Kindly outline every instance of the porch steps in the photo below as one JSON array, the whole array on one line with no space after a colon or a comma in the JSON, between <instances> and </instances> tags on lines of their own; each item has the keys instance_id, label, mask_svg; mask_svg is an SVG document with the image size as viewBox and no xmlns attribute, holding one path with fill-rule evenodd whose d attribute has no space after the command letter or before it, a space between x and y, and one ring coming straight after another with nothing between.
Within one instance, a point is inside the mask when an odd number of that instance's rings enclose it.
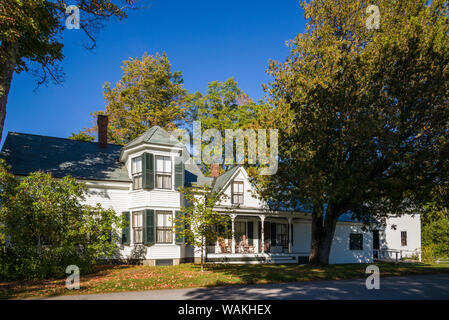
<instances>
[{"instance_id":1,"label":"porch steps","mask_svg":"<svg viewBox=\"0 0 449 320\"><path fill-rule=\"evenodd\" d=\"M293 253L289 254L283 253L260 253L258 254L207 254L206 259L206 263L217 263L240 264L258 264L262 263L271 264L303 264L307 263L308 259L308 254L302 253Z\"/></svg>"},{"instance_id":2,"label":"porch steps","mask_svg":"<svg viewBox=\"0 0 449 320\"><path fill-rule=\"evenodd\" d=\"M298 258L297 256L283 255L269 254L266 260L267 263L278 264L297 264L298 262Z\"/></svg>"}]
</instances>

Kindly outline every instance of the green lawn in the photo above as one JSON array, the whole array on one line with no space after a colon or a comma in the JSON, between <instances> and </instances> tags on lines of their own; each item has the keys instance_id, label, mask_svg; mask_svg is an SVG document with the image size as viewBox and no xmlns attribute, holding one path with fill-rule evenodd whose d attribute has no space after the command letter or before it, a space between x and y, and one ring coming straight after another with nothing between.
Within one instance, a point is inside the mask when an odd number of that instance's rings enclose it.
<instances>
[{"instance_id":1,"label":"green lawn","mask_svg":"<svg viewBox=\"0 0 449 320\"><path fill-rule=\"evenodd\" d=\"M41 281L20 281L0 283L0 299L39 297L46 297L59 295L105 293L125 291L132 291L197 287L265 283L275 283L297 281L328 280L336 280L368 277L365 273L366 264L331 265L326 267L317 267L305 265L205 265L205 272L201 272L199 265L187 264L183 264L176 266L159 267L139 266L99 266L96 272L89 275L81 276L81 290L66 290L65 285L65 279L52 279ZM412 263L375 263L379 268L382 276L393 276L419 274L449 273L449 264L433 264L435 265Z\"/></svg>"}]
</instances>

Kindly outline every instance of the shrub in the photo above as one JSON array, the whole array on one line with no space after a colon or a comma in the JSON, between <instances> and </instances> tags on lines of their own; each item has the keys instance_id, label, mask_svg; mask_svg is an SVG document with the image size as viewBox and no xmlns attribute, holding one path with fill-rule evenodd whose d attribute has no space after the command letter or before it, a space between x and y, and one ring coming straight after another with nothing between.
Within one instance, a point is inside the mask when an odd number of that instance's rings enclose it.
<instances>
[{"instance_id":1,"label":"shrub","mask_svg":"<svg viewBox=\"0 0 449 320\"><path fill-rule=\"evenodd\" d=\"M118 249L118 235L115 230L121 227L122 221L113 210L104 210L101 205L91 206L83 204L87 190L86 186L69 176L59 179L53 178L49 173L35 172L20 180L16 180L13 175L8 172L4 162L0 160L0 235L8 235L8 240L3 242L0 257L0 280L10 280L39 279L65 276L65 270L68 265L77 265L83 273L89 273L99 258L105 258L114 256Z\"/></svg>"},{"instance_id":2,"label":"shrub","mask_svg":"<svg viewBox=\"0 0 449 320\"><path fill-rule=\"evenodd\" d=\"M429 223L424 226L422 232L422 237L423 247L427 247L428 252L431 252L434 258L444 258L449 256L449 221L446 219L440 219Z\"/></svg>"}]
</instances>

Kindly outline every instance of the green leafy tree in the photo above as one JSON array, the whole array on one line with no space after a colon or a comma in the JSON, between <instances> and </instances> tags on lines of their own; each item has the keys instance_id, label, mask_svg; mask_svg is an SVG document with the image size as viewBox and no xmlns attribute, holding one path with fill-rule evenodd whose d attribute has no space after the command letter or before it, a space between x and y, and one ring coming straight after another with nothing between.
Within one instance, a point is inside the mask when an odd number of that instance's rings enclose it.
<instances>
[{"instance_id":1,"label":"green leafy tree","mask_svg":"<svg viewBox=\"0 0 449 320\"><path fill-rule=\"evenodd\" d=\"M78 265L83 273L92 272L92 266L100 259L113 257L117 254L119 236L116 229L121 227L123 222L112 209L103 209L100 204L90 206L83 203L87 190L85 185L68 176L61 179L55 179L48 173L34 172L20 180L15 178L8 170L2 159L0 166L0 234L6 235L6 248L1 254L0 278L15 279L46 278L56 276L63 276L68 265Z\"/></svg>"},{"instance_id":2,"label":"green leafy tree","mask_svg":"<svg viewBox=\"0 0 449 320\"><path fill-rule=\"evenodd\" d=\"M429 250L432 252L433 258L449 258L449 219L439 219L423 225L422 232L422 244L424 251Z\"/></svg>"},{"instance_id":3,"label":"green leafy tree","mask_svg":"<svg viewBox=\"0 0 449 320\"><path fill-rule=\"evenodd\" d=\"M366 1L358 0L313 0L302 3L307 21L306 30L290 42L291 53L284 63L270 62L269 73L275 78L269 89L271 101L285 116L276 120L280 129L278 173L265 179L261 193L274 204L295 208L301 205L312 210L312 231L310 264L327 264L338 218L350 210L356 217L368 224L371 218L384 216L388 213L402 214L408 212L418 212L414 206L425 202L431 189L437 184L448 183L449 129L448 80L449 72L449 29L447 1L438 0L428 3L424 0L384 1L372 1L380 10L380 29L367 29Z\"/></svg>"},{"instance_id":4,"label":"green leafy tree","mask_svg":"<svg viewBox=\"0 0 449 320\"><path fill-rule=\"evenodd\" d=\"M430 198L428 202L424 206L425 211L425 215L423 215L422 221L423 225L429 224L438 220L449 220L449 187L447 186L437 185L434 189L430 194Z\"/></svg>"},{"instance_id":5,"label":"green leafy tree","mask_svg":"<svg viewBox=\"0 0 449 320\"><path fill-rule=\"evenodd\" d=\"M449 190L447 186L437 185L434 190L430 193L431 199L424 206L425 213L423 214L421 219L422 225L422 239L423 253L427 253L427 260L433 260L436 258L445 258L449 257Z\"/></svg>"},{"instance_id":6,"label":"green leafy tree","mask_svg":"<svg viewBox=\"0 0 449 320\"><path fill-rule=\"evenodd\" d=\"M157 125L169 130L174 129L176 124L183 118L184 114L183 100L187 93L183 86L181 71L173 72L166 54L152 56L145 53L141 59L131 59L123 62L123 77L112 89L109 82L104 84L104 97L106 101L105 111L98 111L93 114L94 119L99 114L105 114L109 116L108 133L108 139L117 144L126 144L153 126ZM98 127L94 127L87 130L83 133L90 134L96 131Z\"/></svg>"},{"instance_id":7,"label":"green leafy tree","mask_svg":"<svg viewBox=\"0 0 449 320\"><path fill-rule=\"evenodd\" d=\"M95 47L95 40L94 33L101 27L103 22L112 17L116 17L121 20L127 17L126 10L134 7L133 0L112 1L108 0L76 0L72 1L56 0L52 1L46 0L1 0L0 5L0 140L2 134L6 113L7 99L14 73L27 72L33 66L40 73L39 85L50 79L58 83L62 80L62 75L58 63L63 60L63 53L62 32L65 28L66 8L70 5L76 5L80 11L80 26L91 42L88 47L91 48Z\"/></svg>"},{"instance_id":8,"label":"green leafy tree","mask_svg":"<svg viewBox=\"0 0 449 320\"><path fill-rule=\"evenodd\" d=\"M79 132L81 133L72 133L69 137L70 140L84 141L91 142L95 140L95 137L84 132Z\"/></svg>"},{"instance_id":9,"label":"green leafy tree","mask_svg":"<svg viewBox=\"0 0 449 320\"><path fill-rule=\"evenodd\" d=\"M183 237L186 244L194 246L195 250L200 250L201 254L201 271L204 271L204 254L207 243L216 242L219 236L229 236L229 230L230 214L232 210L220 213L215 210L215 206L227 197L222 193L214 192L208 187L192 187L190 188L182 188L180 191L183 195L186 205L180 209L183 214L174 219L174 230L178 237Z\"/></svg>"},{"instance_id":10,"label":"green leafy tree","mask_svg":"<svg viewBox=\"0 0 449 320\"><path fill-rule=\"evenodd\" d=\"M210 82L205 95L199 92L189 95L186 99L187 111L186 118L186 122L191 124L195 121L201 122L201 129L203 132L209 129L215 129L219 131L224 140L225 134L225 130L236 130L259 129L261 123L267 124L272 108L263 101L255 102L244 92L239 88L237 83L233 77L223 82L216 81ZM203 164L202 168L205 173L209 172L209 167ZM247 163L247 152L245 152L245 166ZM202 148L207 144L210 140L203 143ZM244 144L248 145L247 137ZM262 118L267 121L261 121Z\"/></svg>"}]
</instances>

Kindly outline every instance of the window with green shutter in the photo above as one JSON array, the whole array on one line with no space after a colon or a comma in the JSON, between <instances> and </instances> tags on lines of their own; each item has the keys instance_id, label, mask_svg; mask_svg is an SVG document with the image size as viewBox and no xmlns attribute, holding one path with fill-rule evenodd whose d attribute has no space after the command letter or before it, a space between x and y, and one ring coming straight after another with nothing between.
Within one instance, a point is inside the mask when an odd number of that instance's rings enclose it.
<instances>
[{"instance_id":1,"label":"window with green shutter","mask_svg":"<svg viewBox=\"0 0 449 320\"><path fill-rule=\"evenodd\" d=\"M142 184L144 189L154 189L154 155L150 153L143 153L142 158Z\"/></svg>"},{"instance_id":2,"label":"window with green shutter","mask_svg":"<svg viewBox=\"0 0 449 320\"><path fill-rule=\"evenodd\" d=\"M143 243L146 245L151 245L155 243L155 221L154 210L150 209L146 209L145 211L144 209L143 220Z\"/></svg>"},{"instance_id":3,"label":"window with green shutter","mask_svg":"<svg viewBox=\"0 0 449 320\"><path fill-rule=\"evenodd\" d=\"M175 157L175 189L179 188L184 186L184 164L181 157Z\"/></svg>"},{"instance_id":4,"label":"window with green shutter","mask_svg":"<svg viewBox=\"0 0 449 320\"><path fill-rule=\"evenodd\" d=\"M179 234L184 230L185 227L184 222L180 223L179 219L184 215L184 213L180 211L176 211L175 214L176 227L175 231L176 231L175 243L177 244L181 244L181 245L185 243L185 239L183 234Z\"/></svg>"},{"instance_id":5,"label":"window with green shutter","mask_svg":"<svg viewBox=\"0 0 449 320\"><path fill-rule=\"evenodd\" d=\"M122 214L124 218L125 222L125 224L122 229L122 233L121 242L123 245L129 245L130 243L130 212L123 212Z\"/></svg>"}]
</instances>

